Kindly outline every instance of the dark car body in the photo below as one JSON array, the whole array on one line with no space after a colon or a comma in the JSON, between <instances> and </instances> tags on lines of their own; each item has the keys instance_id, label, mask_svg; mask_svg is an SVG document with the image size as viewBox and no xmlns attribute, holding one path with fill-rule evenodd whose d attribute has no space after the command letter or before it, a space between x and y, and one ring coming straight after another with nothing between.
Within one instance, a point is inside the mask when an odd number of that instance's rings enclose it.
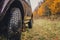
<instances>
[{"instance_id":1,"label":"dark car body","mask_svg":"<svg viewBox=\"0 0 60 40\"><path fill-rule=\"evenodd\" d=\"M0 1L0 22L6 13L6 12L13 3L14 5L20 5L22 11L22 13L25 18L24 19L26 19L27 16L31 16L32 14L31 6L29 0L26 1L26 0L2 0ZM17 3L17 4L16 3ZM19 3L19 4L18 4Z\"/></svg>"}]
</instances>

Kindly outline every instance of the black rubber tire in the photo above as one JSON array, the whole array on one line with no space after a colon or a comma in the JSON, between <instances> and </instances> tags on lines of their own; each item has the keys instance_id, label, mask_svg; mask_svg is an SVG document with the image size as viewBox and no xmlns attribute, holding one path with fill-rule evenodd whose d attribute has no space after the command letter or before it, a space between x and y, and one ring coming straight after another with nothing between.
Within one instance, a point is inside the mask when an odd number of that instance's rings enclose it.
<instances>
[{"instance_id":1,"label":"black rubber tire","mask_svg":"<svg viewBox=\"0 0 60 40\"><path fill-rule=\"evenodd\" d=\"M8 35L7 40L20 40L21 36L21 31L17 31L22 28L22 21L21 12L19 8L11 8L10 10L10 14L9 12L10 16L8 26Z\"/></svg>"},{"instance_id":2,"label":"black rubber tire","mask_svg":"<svg viewBox=\"0 0 60 40\"><path fill-rule=\"evenodd\" d=\"M31 19L28 23L28 28L31 29L33 25L33 20Z\"/></svg>"}]
</instances>

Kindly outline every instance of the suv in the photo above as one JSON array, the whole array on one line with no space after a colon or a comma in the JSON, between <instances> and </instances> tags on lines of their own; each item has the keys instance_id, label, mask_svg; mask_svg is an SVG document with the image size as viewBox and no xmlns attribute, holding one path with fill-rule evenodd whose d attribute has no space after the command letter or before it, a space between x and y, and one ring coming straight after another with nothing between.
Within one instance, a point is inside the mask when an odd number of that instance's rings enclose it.
<instances>
[{"instance_id":1,"label":"suv","mask_svg":"<svg viewBox=\"0 0 60 40\"><path fill-rule=\"evenodd\" d=\"M0 37L2 33L3 34L6 36L7 40L20 40L21 34L22 31L20 30L25 29L25 27L26 25L24 24L28 24L28 27L31 28L32 28L33 15L32 12L31 7L30 0L0 0Z\"/></svg>"}]
</instances>

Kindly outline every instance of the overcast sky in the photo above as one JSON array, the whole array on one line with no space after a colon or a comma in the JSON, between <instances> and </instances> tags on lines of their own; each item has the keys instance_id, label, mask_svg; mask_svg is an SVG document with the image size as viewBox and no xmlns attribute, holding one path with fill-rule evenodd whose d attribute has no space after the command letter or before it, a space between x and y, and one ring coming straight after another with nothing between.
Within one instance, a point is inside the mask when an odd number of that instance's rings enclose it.
<instances>
[{"instance_id":1,"label":"overcast sky","mask_svg":"<svg viewBox=\"0 0 60 40\"><path fill-rule=\"evenodd\" d=\"M38 4L39 2L43 2L43 0L29 0L31 1L32 11L34 11L34 10Z\"/></svg>"}]
</instances>

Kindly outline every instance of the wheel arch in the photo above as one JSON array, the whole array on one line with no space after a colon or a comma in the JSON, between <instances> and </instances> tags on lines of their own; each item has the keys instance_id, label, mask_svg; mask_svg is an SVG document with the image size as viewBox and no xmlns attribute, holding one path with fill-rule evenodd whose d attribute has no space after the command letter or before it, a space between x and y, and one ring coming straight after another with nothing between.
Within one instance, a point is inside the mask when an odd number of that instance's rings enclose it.
<instances>
[{"instance_id":1,"label":"wheel arch","mask_svg":"<svg viewBox=\"0 0 60 40\"><path fill-rule=\"evenodd\" d=\"M14 7L18 7L20 9L22 17L22 24L24 20L24 10L23 5L20 1L16 0L14 1L13 1L7 11L8 11L12 8Z\"/></svg>"}]
</instances>

